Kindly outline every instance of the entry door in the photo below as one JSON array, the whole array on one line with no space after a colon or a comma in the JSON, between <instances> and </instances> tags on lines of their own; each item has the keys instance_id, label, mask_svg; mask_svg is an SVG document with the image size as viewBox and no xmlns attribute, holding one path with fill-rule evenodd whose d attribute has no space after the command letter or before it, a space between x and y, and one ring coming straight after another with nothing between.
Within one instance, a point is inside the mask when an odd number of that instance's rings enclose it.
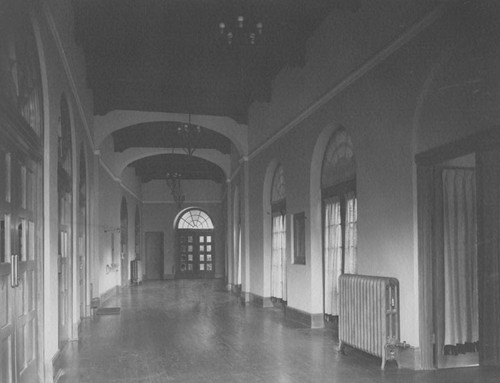
<instances>
[{"instance_id":1,"label":"entry door","mask_svg":"<svg viewBox=\"0 0 500 383\"><path fill-rule=\"evenodd\" d=\"M32 382L37 380L37 306L36 293L39 240L36 212L40 203L35 192L38 187L39 164L10 145L0 149L0 315L0 381L8 383ZM0 125L0 140L2 137L2 130Z\"/></svg>"},{"instance_id":2,"label":"entry door","mask_svg":"<svg viewBox=\"0 0 500 383\"><path fill-rule=\"evenodd\" d=\"M164 268L163 245L164 241L163 232L145 232L146 248L146 265L145 263L146 279L148 280L163 279Z\"/></svg>"},{"instance_id":3,"label":"entry door","mask_svg":"<svg viewBox=\"0 0 500 383\"><path fill-rule=\"evenodd\" d=\"M214 259L214 239L212 230L196 230L178 229L178 244L176 264L176 278L213 278L215 273Z\"/></svg>"}]
</instances>

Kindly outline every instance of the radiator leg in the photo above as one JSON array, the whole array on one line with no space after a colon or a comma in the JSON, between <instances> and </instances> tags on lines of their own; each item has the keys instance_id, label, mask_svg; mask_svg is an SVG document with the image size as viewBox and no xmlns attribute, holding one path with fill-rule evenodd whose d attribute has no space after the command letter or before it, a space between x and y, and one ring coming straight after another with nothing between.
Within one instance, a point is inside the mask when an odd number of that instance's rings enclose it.
<instances>
[{"instance_id":1,"label":"radiator leg","mask_svg":"<svg viewBox=\"0 0 500 383\"><path fill-rule=\"evenodd\" d=\"M385 368L386 361L387 345L385 345L384 350L384 352L382 356L381 369L382 370L386 369Z\"/></svg>"},{"instance_id":2,"label":"radiator leg","mask_svg":"<svg viewBox=\"0 0 500 383\"><path fill-rule=\"evenodd\" d=\"M345 348L345 343L343 341L339 341L338 352L343 355L346 355Z\"/></svg>"}]
</instances>

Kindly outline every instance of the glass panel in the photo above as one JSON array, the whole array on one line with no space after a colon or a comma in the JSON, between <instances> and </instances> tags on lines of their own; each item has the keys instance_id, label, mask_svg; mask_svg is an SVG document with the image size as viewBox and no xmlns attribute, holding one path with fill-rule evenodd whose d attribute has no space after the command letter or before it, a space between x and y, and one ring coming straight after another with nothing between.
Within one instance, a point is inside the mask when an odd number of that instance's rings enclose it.
<instances>
[{"instance_id":1,"label":"glass panel","mask_svg":"<svg viewBox=\"0 0 500 383\"><path fill-rule=\"evenodd\" d=\"M21 168L21 206L24 208L26 208L26 198L27 194L26 183L26 168L27 167L23 166Z\"/></svg>"},{"instance_id":2,"label":"glass panel","mask_svg":"<svg viewBox=\"0 0 500 383\"><path fill-rule=\"evenodd\" d=\"M6 153L5 160L5 165L6 169L5 170L6 174L5 185L5 200L8 202L12 201L11 200L11 157L10 153Z\"/></svg>"},{"instance_id":3,"label":"glass panel","mask_svg":"<svg viewBox=\"0 0 500 383\"><path fill-rule=\"evenodd\" d=\"M212 254L208 253L207 255L206 253L206 258L207 262L211 262L212 260Z\"/></svg>"},{"instance_id":4,"label":"glass panel","mask_svg":"<svg viewBox=\"0 0 500 383\"><path fill-rule=\"evenodd\" d=\"M188 252L192 252L193 250L193 245L188 245Z\"/></svg>"},{"instance_id":5,"label":"glass panel","mask_svg":"<svg viewBox=\"0 0 500 383\"><path fill-rule=\"evenodd\" d=\"M185 236L181 236L180 238L180 242L183 243L187 242L186 241L186 237Z\"/></svg>"},{"instance_id":6,"label":"glass panel","mask_svg":"<svg viewBox=\"0 0 500 383\"><path fill-rule=\"evenodd\" d=\"M204 262L205 259L204 254L200 254L199 259L200 257L200 262Z\"/></svg>"},{"instance_id":7,"label":"glass panel","mask_svg":"<svg viewBox=\"0 0 500 383\"><path fill-rule=\"evenodd\" d=\"M27 252L26 259L29 260L34 260L34 224L32 221L28 221L28 224L26 228L27 230L26 240L27 242L26 250Z\"/></svg>"},{"instance_id":8,"label":"glass panel","mask_svg":"<svg viewBox=\"0 0 500 383\"><path fill-rule=\"evenodd\" d=\"M26 231L25 227L26 225L26 221L22 219L18 226L18 248L19 260L22 261L26 260Z\"/></svg>"},{"instance_id":9,"label":"glass panel","mask_svg":"<svg viewBox=\"0 0 500 383\"><path fill-rule=\"evenodd\" d=\"M188 271L193 271L193 264L188 264Z\"/></svg>"},{"instance_id":10,"label":"glass panel","mask_svg":"<svg viewBox=\"0 0 500 383\"><path fill-rule=\"evenodd\" d=\"M182 254L181 256L181 260L184 261L186 261L187 257L186 258L186 254Z\"/></svg>"},{"instance_id":11,"label":"glass panel","mask_svg":"<svg viewBox=\"0 0 500 383\"><path fill-rule=\"evenodd\" d=\"M207 252L212 250L212 246L211 245L207 245L206 250Z\"/></svg>"},{"instance_id":12,"label":"glass panel","mask_svg":"<svg viewBox=\"0 0 500 383\"><path fill-rule=\"evenodd\" d=\"M199 267L200 271L204 271L205 269L205 265L202 263L200 263Z\"/></svg>"},{"instance_id":13,"label":"glass panel","mask_svg":"<svg viewBox=\"0 0 500 383\"><path fill-rule=\"evenodd\" d=\"M181 252L186 252L187 247L185 246L187 245L181 245Z\"/></svg>"},{"instance_id":14,"label":"glass panel","mask_svg":"<svg viewBox=\"0 0 500 383\"><path fill-rule=\"evenodd\" d=\"M5 216L2 216L0 222L0 263L4 263L5 261L5 256L6 252L5 245L6 244L5 237L6 234L5 229Z\"/></svg>"},{"instance_id":15,"label":"glass panel","mask_svg":"<svg viewBox=\"0 0 500 383\"><path fill-rule=\"evenodd\" d=\"M185 263L181 263L181 267L180 265L181 271L185 271L186 269L186 264Z\"/></svg>"},{"instance_id":16,"label":"glass panel","mask_svg":"<svg viewBox=\"0 0 500 383\"><path fill-rule=\"evenodd\" d=\"M26 208L31 211L33 209L34 205L34 195L35 197L34 188L34 173L28 170L27 174L26 185L26 191L27 195Z\"/></svg>"},{"instance_id":17,"label":"glass panel","mask_svg":"<svg viewBox=\"0 0 500 383\"><path fill-rule=\"evenodd\" d=\"M199 242L202 243L204 243L205 237L204 236L200 236L199 238Z\"/></svg>"},{"instance_id":18,"label":"glass panel","mask_svg":"<svg viewBox=\"0 0 500 383\"><path fill-rule=\"evenodd\" d=\"M192 263L193 259L193 254L188 254L188 261L191 261Z\"/></svg>"},{"instance_id":19,"label":"glass panel","mask_svg":"<svg viewBox=\"0 0 500 383\"><path fill-rule=\"evenodd\" d=\"M208 243L212 242L211 236L207 236L206 238Z\"/></svg>"},{"instance_id":20,"label":"glass panel","mask_svg":"<svg viewBox=\"0 0 500 383\"><path fill-rule=\"evenodd\" d=\"M199 251L202 252L206 251L205 250L205 246L204 245L200 245L199 247Z\"/></svg>"},{"instance_id":21,"label":"glass panel","mask_svg":"<svg viewBox=\"0 0 500 383\"><path fill-rule=\"evenodd\" d=\"M188 236L188 243L192 243L193 241L193 236Z\"/></svg>"},{"instance_id":22,"label":"glass panel","mask_svg":"<svg viewBox=\"0 0 500 383\"><path fill-rule=\"evenodd\" d=\"M207 263L206 267L207 265L207 271L212 271L212 264L211 263Z\"/></svg>"}]
</instances>

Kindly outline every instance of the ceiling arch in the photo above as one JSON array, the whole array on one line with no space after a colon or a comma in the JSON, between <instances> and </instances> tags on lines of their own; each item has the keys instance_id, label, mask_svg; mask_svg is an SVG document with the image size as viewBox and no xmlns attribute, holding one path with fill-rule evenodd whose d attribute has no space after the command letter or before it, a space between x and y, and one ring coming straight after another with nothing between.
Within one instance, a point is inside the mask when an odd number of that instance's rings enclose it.
<instances>
[{"instance_id":1,"label":"ceiling arch","mask_svg":"<svg viewBox=\"0 0 500 383\"><path fill-rule=\"evenodd\" d=\"M103 116L94 116L94 137L97 149L99 148L105 139L114 132L130 126L148 123L175 121L182 123L190 123L221 134L229 139L237 149L240 156L246 156L248 152L247 125L239 124L229 117L194 115L169 113L116 110L110 112Z\"/></svg>"}]
</instances>

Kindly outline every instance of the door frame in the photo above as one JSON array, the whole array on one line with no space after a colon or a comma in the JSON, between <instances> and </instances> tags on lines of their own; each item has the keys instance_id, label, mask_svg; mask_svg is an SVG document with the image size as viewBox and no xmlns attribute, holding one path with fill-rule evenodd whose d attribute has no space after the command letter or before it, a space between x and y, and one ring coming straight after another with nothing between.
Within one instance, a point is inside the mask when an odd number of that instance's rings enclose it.
<instances>
[{"instance_id":1,"label":"door frame","mask_svg":"<svg viewBox=\"0 0 500 383\"><path fill-rule=\"evenodd\" d=\"M161 251L162 269L160 275L160 280L164 279L165 257L165 235L163 231L147 231L143 234L145 234L144 247L145 245L145 254L143 258L144 262L144 280L148 280L147 276L148 264L148 260L150 259L148 249L148 237L152 234L159 234L161 237L161 245L160 247Z\"/></svg>"},{"instance_id":2,"label":"door frame","mask_svg":"<svg viewBox=\"0 0 500 383\"><path fill-rule=\"evenodd\" d=\"M440 208L439 199L436 195L435 180L439 171L439 164L449 160L473 153L477 154L483 152L495 150L500 150L500 129L492 128L481 132L432 149L416 155L415 158L417 169L418 249L419 281L420 308L419 313L421 360L421 368L426 369L434 369L437 365L436 337L438 313L435 296L439 291L435 274L437 257L433 255L438 251L436 237L440 235L439 231L442 223L435 216L434 211ZM484 319L484 308L479 304L480 343ZM479 263L480 255L478 247L478 281L484 275ZM481 201L478 200L477 212L481 211ZM476 180L478 186L481 181L479 171ZM480 302L481 299L482 284L480 282L479 286ZM478 216L478 229L481 223ZM500 281L497 281L498 287L500 289Z\"/></svg>"}]
</instances>

